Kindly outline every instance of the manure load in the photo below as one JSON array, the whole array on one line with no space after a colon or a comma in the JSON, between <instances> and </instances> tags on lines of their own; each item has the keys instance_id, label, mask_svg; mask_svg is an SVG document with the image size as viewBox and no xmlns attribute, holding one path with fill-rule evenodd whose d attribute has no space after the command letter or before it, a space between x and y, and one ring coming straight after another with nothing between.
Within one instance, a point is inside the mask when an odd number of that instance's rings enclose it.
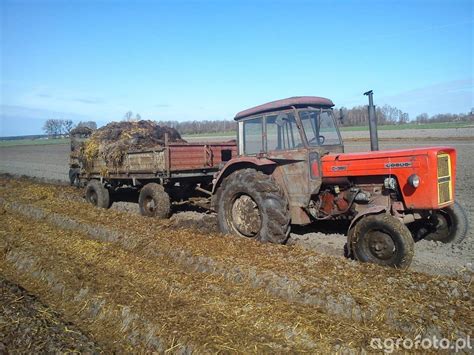
<instances>
[{"instance_id":1,"label":"manure load","mask_svg":"<svg viewBox=\"0 0 474 355\"><path fill-rule=\"evenodd\" d=\"M155 122L147 120L134 122L113 122L97 130L88 132L80 129L71 133L71 154L70 173L71 183L78 186L92 179L99 179L108 187L123 184L138 186L151 182L172 185L178 182L173 178L191 178L196 180L192 184L208 185L211 181L214 173L218 171L221 166L237 154L237 149L235 141L216 143L187 143L175 128L159 125ZM188 181L180 181L181 184L188 184Z\"/></svg>"},{"instance_id":2,"label":"manure load","mask_svg":"<svg viewBox=\"0 0 474 355\"><path fill-rule=\"evenodd\" d=\"M113 122L95 131L84 144L81 151L82 157L81 157L87 171L97 171L97 169L112 169L118 171L122 168L131 168L126 166L132 164L132 169L136 164L133 163L143 164L139 170L146 168L157 159L158 164L163 163L163 154L156 155L157 158L150 156L144 156L139 154L130 159L128 153L135 152L152 151L156 149L162 152L167 140L170 142L176 142L185 143L176 129L169 127L159 125L152 121L147 121L144 120L136 122Z\"/></svg>"}]
</instances>

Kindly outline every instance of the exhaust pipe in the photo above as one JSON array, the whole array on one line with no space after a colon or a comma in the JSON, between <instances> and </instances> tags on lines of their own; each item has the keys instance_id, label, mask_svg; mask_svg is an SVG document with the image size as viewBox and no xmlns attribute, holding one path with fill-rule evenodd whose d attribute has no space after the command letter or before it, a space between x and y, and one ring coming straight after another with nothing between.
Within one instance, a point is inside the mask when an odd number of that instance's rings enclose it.
<instances>
[{"instance_id":1,"label":"exhaust pipe","mask_svg":"<svg viewBox=\"0 0 474 355\"><path fill-rule=\"evenodd\" d=\"M366 92L365 91L364 95L368 96L369 102L368 109L369 125L371 148L372 151L377 151L379 150L378 141L377 120L375 112L375 107L373 103L373 91L371 90Z\"/></svg>"}]
</instances>

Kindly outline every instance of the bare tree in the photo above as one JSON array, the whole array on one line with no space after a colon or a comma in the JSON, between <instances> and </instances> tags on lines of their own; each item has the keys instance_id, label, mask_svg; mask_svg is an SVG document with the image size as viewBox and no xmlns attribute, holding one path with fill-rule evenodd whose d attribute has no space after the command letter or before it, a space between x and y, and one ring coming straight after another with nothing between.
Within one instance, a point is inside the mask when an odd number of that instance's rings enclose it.
<instances>
[{"instance_id":1,"label":"bare tree","mask_svg":"<svg viewBox=\"0 0 474 355\"><path fill-rule=\"evenodd\" d=\"M63 124L63 120L57 119L49 119L47 120L46 120L43 126L44 131L48 136L55 137L60 135L62 131Z\"/></svg>"},{"instance_id":2,"label":"bare tree","mask_svg":"<svg viewBox=\"0 0 474 355\"><path fill-rule=\"evenodd\" d=\"M137 121L141 120L141 116L138 112L135 117L136 122Z\"/></svg>"},{"instance_id":3,"label":"bare tree","mask_svg":"<svg viewBox=\"0 0 474 355\"><path fill-rule=\"evenodd\" d=\"M129 111L125 113L124 118L125 121L132 121L133 113L132 111Z\"/></svg>"},{"instance_id":4,"label":"bare tree","mask_svg":"<svg viewBox=\"0 0 474 355\"><path fill-rule=\"evenodd\" d=\"M409 115L410 114L406 113L400 111L399 118L398 124L399 122L399 124L403 124L408 123L409 119Z\"/></svg>"},{"instance_id":5,"label":"bare tree","mask_svg":"<svg viewBox=\"0 0 474 355\"><path fill-rule=\"evenodd\" d=\"M64 133L69 134L73 127L73 121L71 120L63 120L62 125L62 129Z\"/></svg>"},{"instance_id":6,"label":"bare tree","mask_svg":"<svg viewBox=\"0 0 474 355\"><path fill-rule=\"evenodd\" d=\"M43 126L43 131L49 136L53 136L54 134L54 124L52 119L48 119L50 120L46 120Z\"/></svg>"}]
</instances>

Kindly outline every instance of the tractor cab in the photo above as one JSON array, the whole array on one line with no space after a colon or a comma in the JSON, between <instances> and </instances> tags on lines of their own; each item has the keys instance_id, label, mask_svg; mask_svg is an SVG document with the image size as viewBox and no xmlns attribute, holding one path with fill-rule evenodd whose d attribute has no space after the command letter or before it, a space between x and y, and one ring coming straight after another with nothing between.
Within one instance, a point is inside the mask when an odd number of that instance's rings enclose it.
<instances>
[{"instance_id":1,"label":"tractor cab","mask_svg":"<svg viewBox=\"0 0 474 355\"><path fill-rule=\"evenodd\" d=\"M334 105L331 100L319 97L293 97L288 99L278 100L240 112L234 117L238 122L239 155L243 156L262 155L278 155L283 151L305 151L309 150L316 151L321 155L331 152L339 153L343 151L343 144L332 109Z\"/></svg>"}]
</instances>

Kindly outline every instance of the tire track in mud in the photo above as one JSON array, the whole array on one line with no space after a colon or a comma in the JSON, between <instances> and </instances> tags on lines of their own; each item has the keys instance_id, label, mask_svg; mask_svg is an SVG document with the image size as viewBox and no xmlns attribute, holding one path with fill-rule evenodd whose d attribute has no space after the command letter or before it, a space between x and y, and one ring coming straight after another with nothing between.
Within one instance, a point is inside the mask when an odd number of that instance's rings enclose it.
<instances>
[{"instance_id":1,"label":"tire track in mud","mask_svg":"<svg viewBox=\"0 0 474 355\"><path fill-rule=\"evenodd\" d=\"M138 246L140 253L151 258L168 258L179 265L185 270L191 272L207 273L220 276L228 281L236 283L247 283L256 289L263 288L269 293L290 302L294 302L304 305L316 305L329 315L333 315L343 319L357 322L360 326L377 321L393 329L406 334L416 334L420 332L440 334L446 334L457 331L462 335L469 326L469 321L465 323L461 321L454 322L446 312L436 309L437 318L443 314L441 322L435 322L421 309L415 314L408 314L404 308L391 305L387 309L382 305L377 305L371 302L363 303L358 302L349 294L345 293L341 290L335 292L328 279L323 282L323 287L319 287L316 283L304 278L280 274L267 270L259 270L255 267L247 267L240 265L224 264L204 255L196 256L188 252L172 246L158 248L151 245L143 248L136 236L127 235L125 231L118 231L77 221L69 217L57 213L44 211L43 209L14 202L9 203L0 198L0 204L8 210L38 220L44 220L58 227L87 234L91 238L105 242L111 242L116 243L126 250L136 252ZM452 296L469 305L469 296L458 283L456 291ZM437 286L427 282L411 287L410 291L418 293ZM403 296L401 304L412 304L417 299ZM389 277L390 283L396 283L396 279ZM425 305L430 307L434 305Z\"/></svg>"}]
</instances>

